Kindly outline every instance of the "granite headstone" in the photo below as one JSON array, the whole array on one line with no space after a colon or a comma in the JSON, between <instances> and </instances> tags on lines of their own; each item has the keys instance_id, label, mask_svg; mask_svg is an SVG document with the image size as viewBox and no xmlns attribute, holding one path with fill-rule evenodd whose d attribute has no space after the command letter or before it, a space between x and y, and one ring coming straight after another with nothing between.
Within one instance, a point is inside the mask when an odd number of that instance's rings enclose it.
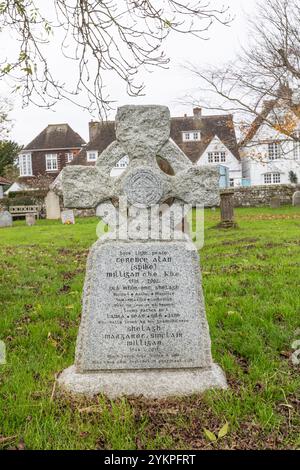
<instances>
[{"instance_id":1,"label":"granite headstone","mask_svg":"<svg viewBox=\"0 0 300 470\"><path fill-rule=\"evenodd\" d=\"M52 220L56 220L60 219L61 216L60 203L59 197L54 191L50 190L47 194L45 198L46 216L47 219Z\"/></svg>"},{"instance_id":2,"label":"granite headstone","mask_svg":"<svg viewBox=\"0 0 300 470\"><path fill-rule=\"evenodd\" d=\"M61 220L63 224L75 224L75 220L74 211L72 210L65 210L61 212Z\"/></svg>"},{"instance_id":3,"label":"granite headstone","mask_svg":"<svg viewBox=\"0 0 300 470\"><path fill-rule=\"evenodd\" d=\"M300 206L300 191L296 191L293 195L292 202L293 206Z\"/></svg>"},{"instance_id":4,"label":"granite headstone","mask_svg":"<svg viewBox=\"0 0 300 470\"><path fill-rule=\"evenodd\" d=\"M216 168L194 166L170 138L170 116L168 108L161 106L125 106L118 109L116 124L116 140L99 157L96 167L68 167L63 170L62 181L64 203L67 207L82 208L97 207L97 212L113 230L95 243L89 252L83 298L83 309L76 349L75 364L62 372L57 380L61 388L70 392L91 395L103 393L111 397L126 395L143 395L147 397L158 397L193 394L212 387L227 388L226 380L222 369L212 361L210 338L201 283L201 276L198 251L187 235L179 236L178 228L174 228L174 236L169 239L161 239L161 229L156 230L158 235L149 237L148 215L155 206L173 197L174 210L179 209L172 227L179 227L181 205L198 203L216 206L219 201L219 172ZM115 234L120 232L126 221L120 205L116 208L110 200L124 197L140 216L139 222L146 222L144 232L139 224L136 235L117 239ZM110 169L123 155L128 155L130 163L125 172L117 178L110 178ZM156 162L157 155L167 160L174 170L175 176L170 176L160 170ZM136 223L129 218L129 230ZM113 216L114 212L118 212L118 223Z\"/></svg>"},{"instance_id":5,"label":"granite headstone","mask_svg":"<svg viewBox=\"0 0 300 470\"><path fill-rule=\"evenodd\" d=\"M26 220L26 225L28 226L32 226L36 224L36 218L35 214L28 213L25 218Z\"/></svg>"},{"instance_id":6,"label":"granite headstone","mask_svg":"<svg viewBox=\"0 0 300 470\"><path fill-rule=\"evenodd\" d=\"M11 214L7 211L0 211L0 228L11 227L13 223L13 219Z\"/></svg>"}]
</instances>

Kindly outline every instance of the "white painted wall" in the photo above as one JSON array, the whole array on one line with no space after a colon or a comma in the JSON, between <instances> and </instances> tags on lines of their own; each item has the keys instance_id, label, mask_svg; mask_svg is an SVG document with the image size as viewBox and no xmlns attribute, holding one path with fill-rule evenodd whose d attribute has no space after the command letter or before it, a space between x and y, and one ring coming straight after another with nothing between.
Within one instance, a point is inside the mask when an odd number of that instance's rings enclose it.
<instances>
[{"instance_id":1,"label":"white painted wall","mask_svg":"<svg viewBox=\"0 0 300 470\"><path fill-rule=\"evenodd\" d=\"M285 135L265 124L263 124L258 130L256 134L253 138L246 146L241 149L243 178L250 178L252 186L257 185L264 185L264 173L280 173L281 177L279 184L290 184L289 173L292 170L297 176L300 183L300 144L297 158L294 154L294 140L289 138ZM268 154L268 143L273 141L280 141L283 151L282 155L280 159L270 160ZM300 121L294 114L295 129L300 129Z\"/></svg>"},{"instance_id":2,"label":"white painted wall","mask_svg":"<svg viewBox=\"0 0 300 470\"><path fill-rule=\"evenodd\" d=\"M242 177L242 166L241 161L236 158L232 153L216 135L210 143L205 151L197 162L196 164L199 166L204 165L221 165L226 166L229 170L229 179L234 179L234 186L240 186ZM226 152L226 161L217 163L210 163L208 160L208 156L209 152Z\"/></svg>"}]
</instances>

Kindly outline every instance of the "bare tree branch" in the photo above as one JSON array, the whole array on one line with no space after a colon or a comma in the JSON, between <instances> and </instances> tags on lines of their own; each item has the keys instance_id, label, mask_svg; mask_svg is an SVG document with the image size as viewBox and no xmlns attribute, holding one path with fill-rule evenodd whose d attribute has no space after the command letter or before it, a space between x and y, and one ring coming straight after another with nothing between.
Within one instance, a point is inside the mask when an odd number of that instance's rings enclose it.
<instances>
[{"instance_id":1,"label":"bare tree branch","mask_svg":"<svg viewBox=\"0 0 300 470\"><path fill-rule=\"evenodd\" d=\"M0 5L1 36L10 33L18 42L16 57L3 57L0 61L0 78L9 78L16 92L22 93L23 104L27 106L30 101L38 106L51 107L59 100L66 99L80 105L79 97L85 96L87 104L81 106L93 111L97 106L100 116L104 117L113 104L105 87L112 80L119 78L125 83L128 95L139 96L144 92L144 85L138 81L138 72L145 67L166 67L169 61L162 48L166 39L171 33L192 34L201 38L215 21L227 25L230 21L227 7L213 8L211 0L194 0L182 2L171 0L50 0L1 0ZM60 80L56 70L49 63L46 46L50 43L57 43L61 38L61 48L57 56L62 55L72 65L74 61L77 66L76 73L69 80L66 73L65 83Z\"/></svg>"},{"instance_id":2,"label":"bare tree branch","mask_svg":"<svg viewBox=\"0 0 300 470\"><path fill-rule=\"evenodd\" d=\"M198 89L201 99L193 103L205 108L219 111L235 113L242 134L249 131L255 118L291 138L300 140L294 132L296 122L295 115L300 117L300 7L299 0L258 0L256 16L249 18L249 45L242 50L235 60L222 66L215 66L204 68L190 64L185 67L194 74L197 80ZM275 106L272 113L264 112L272 109L272 104L279 103L287 113L277 113ZM185 97L183 101L193 102L193 97Z\"/></svg>"}]
</instances>

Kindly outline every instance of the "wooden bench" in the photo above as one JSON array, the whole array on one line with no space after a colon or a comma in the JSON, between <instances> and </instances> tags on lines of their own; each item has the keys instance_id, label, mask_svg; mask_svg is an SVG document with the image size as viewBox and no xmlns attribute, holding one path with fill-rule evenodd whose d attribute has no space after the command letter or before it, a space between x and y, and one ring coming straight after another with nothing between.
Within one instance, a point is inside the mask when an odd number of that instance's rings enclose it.
<instances>
[{"instance_id":1,"label":"wooden bench","mask_svg":"<svg viewBox=\"0 0 300 470\"><path fill-rule=\"evenodd\" d=\"M37 218L38 220L40 210L39 206L29 205L26 205L22 206L13 206L9 207L9 211L13 218L14 217L18 217L22 216L26 217L26 214L34 214Z\"/></svg>"}]
</instances>

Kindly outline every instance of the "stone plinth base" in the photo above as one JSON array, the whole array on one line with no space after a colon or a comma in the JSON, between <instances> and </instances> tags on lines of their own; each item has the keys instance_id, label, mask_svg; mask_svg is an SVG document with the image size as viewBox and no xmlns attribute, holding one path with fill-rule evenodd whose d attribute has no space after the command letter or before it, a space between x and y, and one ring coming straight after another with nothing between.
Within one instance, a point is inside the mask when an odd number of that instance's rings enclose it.
<instances>
[{"instance_id":1,"label":"stone plinth base","mask_svg":"<svg viewBox=\"0 0 300 470\"><path fill-rule=\"evenodd\" d=\"M217 228L221 228L225 229L232 228L238 228L238 225L233 221L224 221L220 222L217 226Z\"/></svg>"},{"instance_id":2,"label":"stone plinth base","mask_svg":"<svg viewBox=\"0 0 300 470\"><path fill-rule=\"evenodd\" d=\"M227 389L227 384L225 374L217 364L213 364L211 369L174 369L123 371L104 371L92 373L77 373L74 365L69 367L62 372L58 378L58 383L61 388L68 392L90 396L96 395L102 393L110 398L114 398L122 396L137 396L142 395L147 398L162 398L170 396L186 396L203 392L208 389L214 388Z\"/></svg>"}]
</instances>

